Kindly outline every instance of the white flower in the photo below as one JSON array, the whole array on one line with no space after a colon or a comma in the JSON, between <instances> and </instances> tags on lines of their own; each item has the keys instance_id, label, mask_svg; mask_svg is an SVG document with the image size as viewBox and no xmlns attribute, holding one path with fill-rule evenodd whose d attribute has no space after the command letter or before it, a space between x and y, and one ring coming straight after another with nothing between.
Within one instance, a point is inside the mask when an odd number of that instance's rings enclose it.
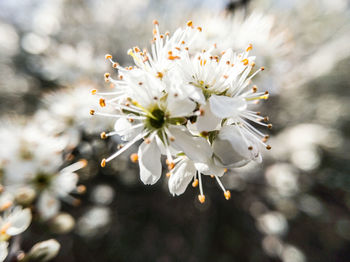
<instances>
[{"instance_id":1,"label":"white flower","mask_svg":"<svg viewBox=\"0 0 350 262\"><path fill-rule=\"evenodd\" d=\"M32 218L31 212L29 208L23 209L19 206L13 207L7 206L6 209L0 217L0 261L4 261L8 254L8 240L13 236L20 234L26 230L29 226Z\"/></svg>"},{"instance_id":2,"label":"white flower","mask_svg":"<svg viewBox=\"0 0 350 262\"><path fill-rule=\"evenodd\" d=\"M49 261L55 257L56 257L60 249L60 245L58 241L54 239L48 239L50 240L43 241L36 244L32 247L27 256L28 256L29 260L35 260L33 261L39 260L43 262Z\"/></svg>"},{"instance_id":3,"label":"white flower","mask_svg":"<svg viewBox=\"0 0 350 262\"><path fill-rule=\"evenodd\" d=\"M108 133L103 133L101 137L106 137L117 134L124 139L129 141L124 147L108 158L102 160L102 166L119 155L140 139L144 138L145 140L140 146L138 150L138 157L140 168L140 176L142 181L146 184L154 184L160 178L162 169L160 159L162 153L167 155L168 161L172 162L172 158L173 152L169 145L172 140L182 140L181 132L173 135L171 127L186 122L186 117L192 116L196 106L194 102L190 100L177 84L167 85L160 81L154 76L138 69L133 69L128 72L124 72L125 76L122 81L121 88L126 87L127 99L117 96L116 99L106 100L102 103L111 105L116 109L117 113L108 115L104 113L94 112L95 115L109 116L119 118L116 122L115 131ZM121 85L117 84L116 89Z\"/></svg>"},{"instance_id":4,"label":"white flower","mask_svg":"<svg viewBox=\"0 0 350 262\"><path fill-rule=\"evenodd\" d=\"M151 48L151 53L149 53L145 50L141 51L138 47L136 47L128 51L128 54L132 56L137 67L138 67L156 76L160 79L167 78L168 72L170 72L174 65L173 61L180 59L182 54L182 50L188 50L191 45L199 32L202 30L200 27L194 28L192 21L189 21L184 29L180 28L177 29L171 37L168 32L164 35L160 33L159 28L159 24L157 20L154 20L153 41Z\"/></svg>"},{"instance_id":5,"label":"white flower","mask_svg":"<svg viewBox=\"0 0 350 262\"><path fill-rule=\"evenodd\" d=\"M33 121L25 125L13 123L6 128L0 128L0 134L6 135L0 137L1 145L8 145L8 154L4 153L0 152L0 163L2 163L3 178L2 182L8 192L12 193L15 197L20 197L19 193L23 192L23 188L29 188L35 191L34 195L37 195L38 199L37 206L43 219L47 219L56 214L60 207L59 199L66 200L71 203L76 200L69 194L72 192L77 192L77 185L78 177L75 171L85 166L87 162L84 160L79 161L59 171L63 163L61 153L66 144L61 142L59 138L45 134Z\"/></svg>"}]
</instances>

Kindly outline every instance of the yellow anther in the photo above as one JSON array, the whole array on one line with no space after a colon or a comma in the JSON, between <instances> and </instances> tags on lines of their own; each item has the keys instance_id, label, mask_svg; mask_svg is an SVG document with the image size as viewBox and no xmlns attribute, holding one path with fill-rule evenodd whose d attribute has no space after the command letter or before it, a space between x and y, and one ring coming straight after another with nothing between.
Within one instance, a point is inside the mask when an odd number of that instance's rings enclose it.
<instances>
[{"instance_id":1,"label":"yellow anther","mask_svg":"<svg viewBox=\"0 0 350 262\"><path fill-rule=\"evenodd\" d=\"M214 175L210 175L211 179L212 178L216 177Z\"/></svg>"},{"instance_id":2,"label":"yellow anther","mask_svg":"<svg viewBox=\"0 0 350 262\"><path fill-rule=\"evenodd\" d=\"M180 59L180 57L179 56L175 56L169 55L168 58L170 60Z\"/></svg>"},{"instance_id":3,"label":"yellow anther","mask_svg":"<svg viewBox=\"0 0 350 262\"><path fill-rule=\"evenodd\" d=\"M103 167L103 169L106 165L106 159L102 159L101 163L101 167Z\"/></svg>"},{"instance_id":4,"label":"yellow anther","mask_svg":"<svg viewBox=\"0 0 350 262\"><path fill-rule=\"evenodd\" d=\"M170 178L169 177L172 175L170 174L172 173L168 172L166 173L166 177Z\"/></svg>"},{"instance_id":5,"label":"yellow anther","mask_svg":"<svg viewBox=\"0 0 350 262\"><path fill-rule=\"evenodd\" d=\"M86 159L82 159L78 161L81 163L82 167L80 168L83 168L87 166L88 162Z\"/></svg>"},{"instance_id":6,"label":"yellow anther","mask_svg":"<svg viewBox=\"0 0 350 262\"><path fill-rule=\"evenodd\" d=\"M198 31L201 32L202 32L202 27L197 27Z\"/></svg>"},{"instance_id":7,"label":"yellow anther","mask_svg":"<svg viewBox=\"0 0 350 262\"><path fill-rule=\"evenodd\" d=\"M191 20L187 22L187 26L192 27L193 23Z\"/></svg>"},{"instance_id":8,"label":"yellow anther","mask_svg":"<svg viewBox=\"0 0 350 262\"><path fill-rule=\"evenodd\" d=\"M95 110L90 110L90 115L94 115L95 114Z\"/></svg>"},{"instance_id":9,"label":"yellow anther","mask_svg":"<svg viewBox=\"0 0 350 262\"><path fill-rule=\"evenodd\" d=\"M97 89L93 89L92 91L91 89L91 94L94 95L97 93Z\"/></svg>"},{"instance_id":10,"label":"yellow anther","mask_svg":"<svg viewBox=\"0 0 350 262\"><path fill-rule=\"evenodd\" d=\"M198 195L198 199L201 204L203 204L205 201L205 195Z\"/></svg>"},{"instance_id":11,"label":"yellow anther","mask_svg":"<svg viewBox=\"0 0 350 262\"><path fill-rule=\"evenodd\" d=\"M161 80L163 77L163 73L159 72L157 72L156 77L160 78Z\"/></svg>"},{"instance_id":12,"label":"yellow anther","mask_svg":"<svg viewBox=\"0 0 350 262\"><path fill-rule=\"evenodd\" d=\"M272 129L272 124L268 124L267 127L270 129Z\"/></svg>"},{"instance_id":13,"label":"yellow anther","mask_svg":"<svg viewBox=\"0 0 350 262\"><path fill-rule=\"evenodd\" d=\"M229 190L228 190L224 192L224 195L227 201L228 200L231 198L231 194Z\"/></svg>"},{"instance_id":14,"label":"yellow anther","mask_svg":"<svg viewBox=\"0 0 350 262\"><path fill-rule=\"evenodd\" d=\"M112 65L113 68L117 68L118 67L118 63L114 62Z\"/></svg>"},{"instance_id":15,"label":"yellow anther","mask_svg":"<svg viewBox=\"0 0 350 262\"><path fill-rule=\"evenodd\" d=\"M134 153L130 155L130 159L133 163L137 163L138 161L138 154L136 153Z\"/></svg>"},{"instance_id":16,"label":"yellow anther","mask_svg":"<svg viewBox=\"0 0 350 262\"><path fill-rule=\"evenodd\" d=\"M252 88L252 92L255 93L256 93L258 89L256 85L255 84Z\"/></svg>"},{"instance_id":17,"label":"yellow anther","mask_svg":"<svg viewBox=\"0 0 350 262\"><path fill-rule=\"evenodd\" d=\"M159 25L159 24L158 20L154 19L153 22L154 25Z\"/></svg>"},{"instance_id":18,"label":"yellow anther","mask_svg":"<svg viewBox=\"0 0 350 262\"><path fill-rule=\"evenodd\" d=\"M265 70L265 67L262 67L260 68L262 72L263 71Z\"/></svg>"},{"instance_id":19,"label":"yellow anther","mask_svg":"<svg viewBox=\"0 0 350 262\"><path fill-rule=\"evenodd\" d=\"M106 139L107 137L107 136L106 132L102 132L100 135L101 139Z\"/></svg>"},{"instance_id":20,"label":"yellow anther","mask_svg":"<svg viewBox=\"0 0 350 262\"><path fill-rule=\"evenodd\" d=\"M224 170L225 174L228 170L226 167Z\"/></svg>"},{"instance_id":21,"label":"yellow anther","mask_svg":"<svg viewBox=\"0 0 350 262\"><path fill-rule=\"evenodd\" d=\"M101 98L100 97L99 103L101 107L105 107L106 105L105 99Z\"/></svg>"},{"instance_id":22,"label":"yellow anther","mask_svg":"<svg viewBox=\"0 0 350 262\"><path fill-rule=\"evenodd\" d=\"M199 182L198 179L195 179L192 183L192 187L194 187L194 188L198 186Z\"/></svg>"},{"instance_id":23,"label":"yellow anther","mask_svg":"<svg viewBox=\"0 0 350 262\"><path fill-rule=\"evenodd\" d=\"M245 66L248 65L249 62L248 59L244 59L241 61Z\"/></svg>"},{"instance_id":24,"label":"yellow anther","mask_svg":"<svg viewBox=\"0 0 350 262\"><path fill-rule=\"evenodd\" d=\"M168 165L168 169L171 170L175 167L175 164L172 162L171 161Z\"/></svg>"},{"instance_id":25,"label":"yellow anther","mask_svg":"<svg viewBox=\"0 0 350 262\"><path fill-rule=\"evenodd\" d=\"M86 186L82 185L79 185L77 188L77 192L80 194L84 194L86 191Z\"/></svg>"},{"instance_id":26,"label":"yellow anther","mask_svg":"<svg viewBox=\"0 0 350 262\"><path fill-rule=\"evenodd\" d=\"M112 59L112 55L108 54L105 55L105 59L109 60L107 59Z\"/></svg>"},{"instance_id":27,"label":"yellow anther","mask_svg":"<svg viewBox=\"0 0 350 262\"><path fill-rule=\"evenodd\" d=\"M174 142L175 141L175 137L172 136L169 138L171 142Z\"/></svg>"},{"instance_id":28,"label":"yellow anther","mask_svg":"<svg viewBox=\"0 0 350 262\"><path fill-rule=\"evenodd\" d=\"M252 44L248 44L250 45L246 48L246 52L250 52L248 51L252 50L253 47Z\"/></svg>"}]
</instances>

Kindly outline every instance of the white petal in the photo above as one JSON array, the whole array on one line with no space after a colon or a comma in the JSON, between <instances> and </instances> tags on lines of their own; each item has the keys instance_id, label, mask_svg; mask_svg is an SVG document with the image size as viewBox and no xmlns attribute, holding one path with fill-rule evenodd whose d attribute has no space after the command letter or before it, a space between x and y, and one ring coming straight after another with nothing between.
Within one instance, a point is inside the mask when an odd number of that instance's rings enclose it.
<instances>
[{"instance_id":1,"label":"white petal","mask_svg":"<svg viewBox=\"0 0 350 262\"><path fill-rule=\"evenodd\" d=\"M195 124L195 129L200 133L204 131L208 132L211 131L215 130L219 127L221 120L222 119L213 114L209 104L207 102L207 104L201 107L202 110L203 108L204 114L205 115L199 116L198 115L197 120ZM191 125L191 124L189 124L189 126L192 130Z\"/></svg>"},{"instance_id":2,"label":"white petal","mask_svg":"<svg viewBox=\"0 0 350 262\"><path fill-rule=\"evenodd\" d=\"M120 136L122 140L127 141L131 140L133 138L141 132L143 127L133 128L133 126L139 124L139 122L137 121L135 121L132 123L125 118L120 118L115 122L114 129L119 136Z\"/></svg>"},{"instance_id":3,"label":"white petal","mask_svg":"<svg viewBox=\"0 0 350 262\"><path fill-rule=\"evenodd\" d=\"M60 201L57 200L55 196L54 196L50 193L47 191L43 191L38 201L38 210L42 219L45 220L47 220L51 218L58 213L58 212L60 208Z\"/></svg>"},{"instance_id":4,"label":"white petal","mask_svg":"<svg viewBox=\"0 0 350 262\"><path fill-rule=\"evenodd\" d=\"M61 173L53 178L52 190L56 192L60 197L64 197L65 196L71 192L77 187L78 179L78 175L75 173L63 172L65 173Z\"/></svg>"},{"instance_id":5,"label":"white petal","mask_svg":"<svg viewBox=\"0 0 350 262\"><path fill-rule=\"evenodd\" d=\"M168 184L170 193L174 195L179 195L184 193L188 185L194 177L196 173L196 169L192 160L187 159L178 163L175 168L177 168L176 169L170 177Z\"/></svg>"},{"instance_id":6,"label":"white petal","mask_svg":"<svg viewBox=\"0 0 350 262\"><path fill-rule=\"evenodd\" d=\"M202 163L195 163L195 166L198 171L199 172L205 175L213 175L221 177L225 172L225 168L216 165L212 159L211 158L206 161L208 162Z\"/></svg>"},{"instance_id":7,"label":"white petal","mask_svg":"<svg viewBox=\"0 0 350 262\"><path fill-rule=\"evenodd\" d=\"M11 225L7 230L6 232L7 234L12 236L17 235L23 232L27 229L30 224L32 217L31 212L29 208L23 209L19 207L18 207L14 209L13 213L9 216L8 221Z\"/></svg>"},{"instance_id":8,"label":"white petal","mask_svg":"<svg viewBox=\"0 0 350 262\"><path fill-rule=\"evenodd\" d=\"M0 241L0 262L4 261L8 254L8 248L7 250L8 244L8 242L4 241Z\"/></svg>"},{"instance_id":9,"label":"white petal","mask_svg":"<svg viewBox=\"0 0 350 262\"><path fill-rule=\"evenodd\" d=\"M208 142L204 138L200 137L195 137L190 134L185 127L181 126L173 126L168 129L175 138L175 140L171 144L174 148L179 150L183 152L192 160L196 162L206 162L208 158L211 158L213 152Z\"/></svg>"},{"instance_id":10,"label":"white petal","mask_svg":"<svg viewBox=\"0 0 350 262\"><path fill-rule=\"evenodd\" d=\"M180 117L189 116L193 115L193 111L195 110L196 104L192 101L188 99L177 99L174 97L169 97L168 100L168 105L167 107L171 117Z\"/></svg>"},{"instance_id":11,"label":"white petal","mask_svg":"<svg viewBox=\"0 0 350 262\"><path fill-rule=\"evenodd\" d=\"M225 167L237 167L242 166L246 164L251 160L260 160L259 156L258 145L256 142L249 139L249 136L246 136L246 140L248 141L249 145L253 147L253 150L249 150L247 144L244 140L237 127L232 125L222 127L217 137L213 142L214 158L216 164ZM241 132L245 132L242 129Z\"/></svg>"},{"instance_id":12,"label":"white petal","mask_svg":"<svg viewBox=\"0 0 350 262\"><path fill-rule=\"evenodd\" d=\"M243 98L237 97L233 97L221 96L213 95L209 98L210 108L214 115L221 118L236 117L243 111L247 108L247 103Z\"/></svg>"},{"instance_id":13,"label":"white petal","mask_svg":"<svg viewBox=\"0 0 350 262\"><path fill-rule=\"evenodd\" d=\"M151 184L151 185L157 182L160 178L162 169L160 157L161 157L160 151L158 147L155 139L153 139L151 143L148 144L144 142L140 145L138 152L139 159L140 175L141 181L145 184Z\"/></svg>"}]
</instances>

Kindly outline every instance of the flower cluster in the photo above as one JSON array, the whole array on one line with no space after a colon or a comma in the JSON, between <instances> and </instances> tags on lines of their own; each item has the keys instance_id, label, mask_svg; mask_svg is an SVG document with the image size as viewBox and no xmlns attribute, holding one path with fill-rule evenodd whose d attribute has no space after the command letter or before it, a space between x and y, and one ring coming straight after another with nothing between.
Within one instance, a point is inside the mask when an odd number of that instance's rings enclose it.
<instances>
[{"instance_id":1,"label":"flower cluster","mask_svg":"<svg viewBox=\"0 0 350 262\"><path fill-rule=\"evenodd\" d=\"M136 154L132 154L131 159L139 164L141 181L146 184L155 184L162 175L161 155L165 155L169 173L169 192L174 195L182 195L190 182L195 187L199 185L199 201L204 204L205 198L202 183L202 175L209 175L215 178L223 192L226 199L230 199L230 193L219 180L229 168L240 167L251 161L261 161L261 148L271 149L266 143L269 136L258 130L255 124L271 128L267 118L252 109L257 102L268 98L268 92L259 92L257 87L252 84L252 78L265 68L254 70L256 57L249 55L253 45L248 46L243 52L236 53L231 49L224 50L219 56L214 48L192 53L191 48L202 28L196 27L189 21L186 27L177 29L173 35L160 33L158 21L154 21L153 39L150 52L136 47L129 50L128 54L133 57L135 65L124 68L112 59L112 55L105 55L119 73L115 79L107 72L104 79L112 85L113 92L100 92L94 89L91 94L100 96L99 103L102 108L106 107L113 108L113 113L94 110L89 111L93 115L116 118L114 131L100 133L103 139L118 134L126 143L116 152L101 162L102 167L143 138Z\"/></svg>"}]
</instances>

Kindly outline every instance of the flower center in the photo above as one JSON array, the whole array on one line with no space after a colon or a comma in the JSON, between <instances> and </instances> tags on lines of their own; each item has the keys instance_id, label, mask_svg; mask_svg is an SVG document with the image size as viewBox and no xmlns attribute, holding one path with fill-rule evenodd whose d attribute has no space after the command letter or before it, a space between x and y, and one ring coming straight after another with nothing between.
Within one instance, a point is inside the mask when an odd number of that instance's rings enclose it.
<instances>
[{"instance_id":1,"label":"flower center","mask_svg":"<svg viewBox=\"0 0 350 262\"><path fill-rule=\"evenodd\" d=\"M153 117L150 117L147 119L150 126L151 127L154 129L158 129L162 128L165 122L165 114L161 109L157 108L150 112L151 113Z\"/></svg>"},{"instance_id":2,"label":"flower center","mask_svg":"<svg viewBox=\"0 0 350 262\"><path fill-rule=\"evenodd\" d=\"M44 173L38 173L33 180L34 185L40 190L47 188L50 185L52 177L51 175Z\"/></svg>"}]
</instances>

